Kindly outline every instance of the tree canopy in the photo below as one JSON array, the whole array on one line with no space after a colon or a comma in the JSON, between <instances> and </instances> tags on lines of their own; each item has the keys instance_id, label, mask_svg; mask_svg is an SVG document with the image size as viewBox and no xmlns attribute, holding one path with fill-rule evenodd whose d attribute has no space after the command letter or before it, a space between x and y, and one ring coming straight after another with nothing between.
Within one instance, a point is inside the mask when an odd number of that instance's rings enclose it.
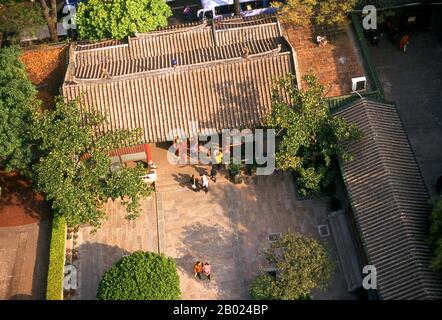
<instances>
[{"instance_id":1,"label":"tree canopy","mask_svg":"<svg viewBox=\"0 0 442 320\"><path fill-rule=\"evenodd\" d=\"M101 300L175 300L180 299L181 294L180 289L180 284L175 261L171 258L151 252L144 252L138 251L128 256L124 257L105 273L99 285L97 298Z\"/></svg>"},{"instance_id":2,"label":"tree canopy","mask_svg":"<svg viewBox=\"0 0 442 320\"><path fill-rule=\"evenodd\" d=\"M94 39L101 39L105 38L122 39L134 34L138 32L142 33L154 30L158 27L166 26L168 17L172 14L170 7L166 4L165 0L115 0L111 1L93 0L89 0L79 4L76 19L79 35L81 38Z\"/></svg>"},{"instance_id":3,"label":"tree canopy","mask_svg":"<svg viewBox=\"0 0 442 320\"><path fill-rule=\"evenodd\" d=\"M442 271L442 199L439 199L436 203L432 211L430 219L431 219L430 236L430 241L433 246L435 251L434 256L431 263L431 269L438 272Z\"/></svg>"},{"instance_id":4,"label":"tree canopy","mask_svg":"<svg viewBox=\"0 0 442 320\"><path fill-rule=\"evenodd\" d=\"M343 23L346 19L348 13L354 8L357 3L357 0L338 0L340 1L332 0L287 0L282 3L278 2L274 2L274 6L279 7L279 16L284 21L291 22L295 24L304 26L313 23L321 25L335 25Z\"/></svg>"},{"instance_id":5,"label":"tree canopy","mask_svg":"<svg viewBox=\"0 0 442 320\"><path fill-rule=\"evenodd\" d=\"M312 73L303 77L306 89L298 90L294 76L288 76L277 81L273 89L272 104L272 111L266 120L268 126L277 130L277 134L282 137L276 157L276 166L283 170L292 169L298 174L298 193L303 196L313 195L325 191L332 181L334 174L332 167L332 160L336 157L340 157L346 161L351 160L350 156L343 146L343 143L356 139L360 133L354 125L350 125L342 118L333 116L330 111L329 105L325 97L323 86L319 84L316 78Z\"/></svg>"},{"instance_id":6,"label":"tree canopy","mask_svg":"<svg viewBox=\"0 0 442 320\"><path fill-rule=\"evenodd\" d=\"M105 117L95 112L81 114L76 101L65 103L60 98L56 104L55 110L47 110L34 113L33 126L31 131L40 159L34 166L34 178L39 189L45 193L47 199L51 201L56 214L65 217L67 224L72 225L89 223L94 226L98 227L105 213L100 207L110 198L114 199L121 197L127 208L128 218L134 218L138 215L140 197L148 195L152 189L139 178L145 174L143 167L129 168L124 167L112 172L109 151L125 145L132 145L138 141L141 133L137 130L133 131L119 130L103 134L96 134L94 129L105 122Z\"/></svg>"},{"instance_id":7,"label":"tree canopy","mask_svg":"<svg viewBox=\"0 0 442 320\"><path fill-rule=\"evenodd\" d=\"M28 131L31 121L31 105L35 103L36 91L33 85L27 76L23 63L19 60L20 50L14 47L0 49L0 166L9 171L16 170L26 175L32 157L30 140Z\"/></svg>"},{"instance_id":8,"label":"tree canopy","mask_svg":"<svg viewBox=\"0 0 442 320\"><path fill-rule=\"evenodd\" d=\"M38 4L29 1L19 0L0 0L0 33L3 32L6 38L10 40L19 36L22 31L27 30L44 25L45 21L43 17L43 12Z\"/></svg>"},{"instance_id":9,"label":"tree canopy","mask_svg":"<svg viewBox=\"0 0 442 320\"><path fill-rule=\"evenodd\" d=\"M275 277L265 273L258 275L252 282L250 288L250 292L252 299L281 300L293 300L310 299L310 291L315 288L326 289L330 281L333 274L334 265L330 258L328 253L324 247L316 240L297 233L287 233L278 240L272 243L271 247L264 252L269 265L275 267L277 271Z\"/></svg>"}]
</instances>

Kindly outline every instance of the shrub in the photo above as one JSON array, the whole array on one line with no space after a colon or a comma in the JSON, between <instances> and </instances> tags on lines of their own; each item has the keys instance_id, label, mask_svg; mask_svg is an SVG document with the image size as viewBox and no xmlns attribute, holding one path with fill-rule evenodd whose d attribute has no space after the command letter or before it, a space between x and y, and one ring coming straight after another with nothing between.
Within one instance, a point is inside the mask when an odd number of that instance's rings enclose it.
<instances>
[{"instance_id":1,"label":"shrub","mask_svg":"<svg viewBox=\"0 0 442 320\"><path fill-rule=\"evenodd\" d=\"M54 217L52 224L52 232L50 246L50 254L48 274L47 281L47 285L46 300L63 300L63 290L64 268L65 247L66 235L66 223L64 219L59 217Z\"/></svg>"},{"instance_id":2,"label":"shrub","mask_svg":"<svg viewBox=\"0 0 442 320\"><path fill-rule=\"evenodd\" d=\"M138 251L128 256L124 257L119 261L105 273L100 283L97 295L97 298L101 300L175 300L180 299L181 293L180 291L179 278L176 268L176 264L174 260L163 255L150 252L144 252Z\"/></svg>"},{"instance_id":3,"label":"shrub","mask_svg":"<svg viewBox=\"0 0 442 320\"><path fill-rule=\"evenodd\" d=\"M266 250L265 254L268 264L274 266L277 270L275 278L269 275L264 273L255 278L250 285L250 292L252 299L303 300L311 299L311 290L315 288L324 289L329 285L334 268L334 264L325 248L316 240L297 233L291 233L289 232L280 239L272 243L270 249Z\"/></svg>"},{"instance_id":4,"label":"shrub","mask_svg":"<svg viewBox=\"0 0 442 320\"><path fill-rule=\"evenodd\" d=\"M233 177L239 174L241 169L241 165L239 164L231 163L229 166L229 170L232 177Z\"/></svg>"},{"instance_id":5,"label":"shrub","mask_svg":"<svg viewBox=\"0 0 442 320\"><path fill-rule=\"evenodd\" d=\"M252 300L273 300L277 299L276 295L275 279L271 276L267 274L260 274L253 279L251 283L249 288L250 294Z\"/></svg>"}]
</instances>

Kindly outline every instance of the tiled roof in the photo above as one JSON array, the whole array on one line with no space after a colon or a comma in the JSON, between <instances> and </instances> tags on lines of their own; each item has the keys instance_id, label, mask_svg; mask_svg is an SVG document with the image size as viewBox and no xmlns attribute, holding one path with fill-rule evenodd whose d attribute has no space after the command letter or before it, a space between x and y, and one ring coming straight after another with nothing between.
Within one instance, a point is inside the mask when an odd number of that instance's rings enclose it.
<instances>
[{"instance_id":1,"label":"tiled roof","mask_svg":"<svg viewBox=\"0 0 442 320\"><path fill-rule=\"evenodd\" d=\"M406 134L395 106L367 100L359 101L336 112L336 114L357 125L363 133L362 140L348 144L348 150L354 156L353 160L342 164L343 175L355 214L360 233L369 262L376 267L378 289L383 299L442 299L442 279L440 274L429 271L429 263L432 256L432 251L425 241L428 232L431 207L428 202L429 196Z\"/></svg>"},{"instance_id":2,"label":"tiled roof","mask_svg":"<svg viewBox=\"0 0 442 320\"><path fill-rule=\"evenodd\" d=\"M225 128L255 127L262 125L264 114L270 110L272 81L294 71L292 49L282 36L278 21L273 17L249 19L230 19L214 25L200 24L171 29L160 30L128 39L128 43L116 43L95 44L90 48L80 45L71 48L70 61L63 88L63 94L69 101L82 95L82 107L87 110L94 109L104 112L108 115L109 123L100 129L105 131L119 128L132 129L140 127L144 130L144 142L157 142L169 140L167 133L174 128L180 128L189 133L191 121L198 121L201 132L219 132ZM172 68L171 60L176 58L177 66ZM230 27L226 27L228 21Z\"/></svg>"}]
</instances>

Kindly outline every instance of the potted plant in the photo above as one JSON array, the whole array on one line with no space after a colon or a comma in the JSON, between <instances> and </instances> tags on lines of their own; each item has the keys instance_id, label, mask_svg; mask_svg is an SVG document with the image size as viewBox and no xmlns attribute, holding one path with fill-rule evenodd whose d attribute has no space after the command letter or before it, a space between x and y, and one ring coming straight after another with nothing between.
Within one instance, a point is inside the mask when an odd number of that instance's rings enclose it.
<instances>
[{"instance_id":1,"label":"potted plant","mask_svg":"<svg viewBox=\"0 0 442 320\"><path fill-rule=\"evenodd\" d=\"M241 165L232 163L229 167L230 176L231 176L235 184L236 183L240 183L242 182L241 169Z\"/></svg>"}]
</instances>

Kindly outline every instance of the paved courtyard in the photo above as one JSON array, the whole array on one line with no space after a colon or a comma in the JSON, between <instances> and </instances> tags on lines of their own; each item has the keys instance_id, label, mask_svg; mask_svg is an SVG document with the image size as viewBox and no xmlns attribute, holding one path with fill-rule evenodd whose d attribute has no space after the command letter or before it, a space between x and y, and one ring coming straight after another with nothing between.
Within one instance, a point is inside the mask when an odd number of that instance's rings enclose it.
<instances>
[{"instance_id":1,"label":"paved courtyard","mask_svg":"<svg viewBox=\"0 0 442 320\"><path fill-rule=\"evenodd\" d=\"M373 58L383 86L387 100L396 102L397 107L426 184L431 195L436 193L434 186L438 177L442 175L442 45L436 41L435 36L429 33L418 33L410 35L410 44L406 54L401 52L390 43L387 39L383 39L379 47L371 47L370 51Z\"/></svg>"},{"instance_id":2,"label":"paved courtyard","mask_svg":"<svg viewBox=\"0 0 442 320\"><path fill-rule=\"evenodd\" d=\"M207 173L208 166L173 166L166 161L167 145L152 148L152 155L158 167L157 174L158 180L156 193L141 203L143 212L135 221L127 221L124 217L124 208L118 203L109 202L107 209L110 217L96 233L91 233L92 227L81 227L79 234L79 259L73 263L78 269L78 289L72 299L95 299L99 282L105 271L123 256L137 250L160 252L176 259L179 272L183 299L247 299L249 282L259 270L270 267L265 262L261 253L263 249L269 246L269 233L284 233L291 230L319 239L328 248L337 264L334 277L329 289L325 292L314 291L314 299L355 299L354 295L347 293L344 277L338 263L332 236L320 238L317 225L327 223L329 198L302 200L296 200L293 177L290 173L275 173L274 175L245 179L242 184L234 184L227 179L224 168L218 176L216 183L210 182L208 193L192 191L189 182L191 174ZM193 266L196 260L211 262L213 275L211 281L194 279Z\"/></svg>"},{"instance_id":3,"label":"paved courtyard","mask_svg":"<svg viewBox=\"0 0 442 320\"><path fill-rule=\"evenodd\" d=\"M99 283L103 275L110 267L124 256L137 250L158 252L158 243L157 226L155 204L155 196L142 200L140 204L142 211L139 217L135 220L130 221L125 218L125 210L118 200L113 204L110 200L107 205L108 218L97 232L91 233L93 227L81 227L79 233L78 239L79 247L79 258L73 262L78 271L77 277L78 285L78 289L72 297L72 299L79 299L86 300L95 299Z\"/></svg>"},{"instance_id":4,"label":"paved courtyard","mask_svg":"<svg viewBox=\"0 0 442 320\"><path fill-rule=\"evenodd\" d=\"M291 174L278 173L271 176L259 177L246 183L236 185L224 179L220 179L215 183L211 182L208 194L193 191L184 183L183 174L175 176L180 184L157 193L160 251L176 259L179 270L183 299L247 299L249 282L259 270L270 267L265 262L261 253L263 249L269 246L268 235L272 233L295 231L318 239L336 256L332 237L319 238L317 225L327 223L327 219L329 198L299 201L295 199L294 183ZM346 293L344 279L338 264L335 275L329 290L325 292L314 291L314 299L354 299L353 295ZM193 265L196 260L209 261L212 266L212 280L198 280L193 277ZM203 171L203 167L197 167L194 173Z\"/></svg>"}]
</instances>

